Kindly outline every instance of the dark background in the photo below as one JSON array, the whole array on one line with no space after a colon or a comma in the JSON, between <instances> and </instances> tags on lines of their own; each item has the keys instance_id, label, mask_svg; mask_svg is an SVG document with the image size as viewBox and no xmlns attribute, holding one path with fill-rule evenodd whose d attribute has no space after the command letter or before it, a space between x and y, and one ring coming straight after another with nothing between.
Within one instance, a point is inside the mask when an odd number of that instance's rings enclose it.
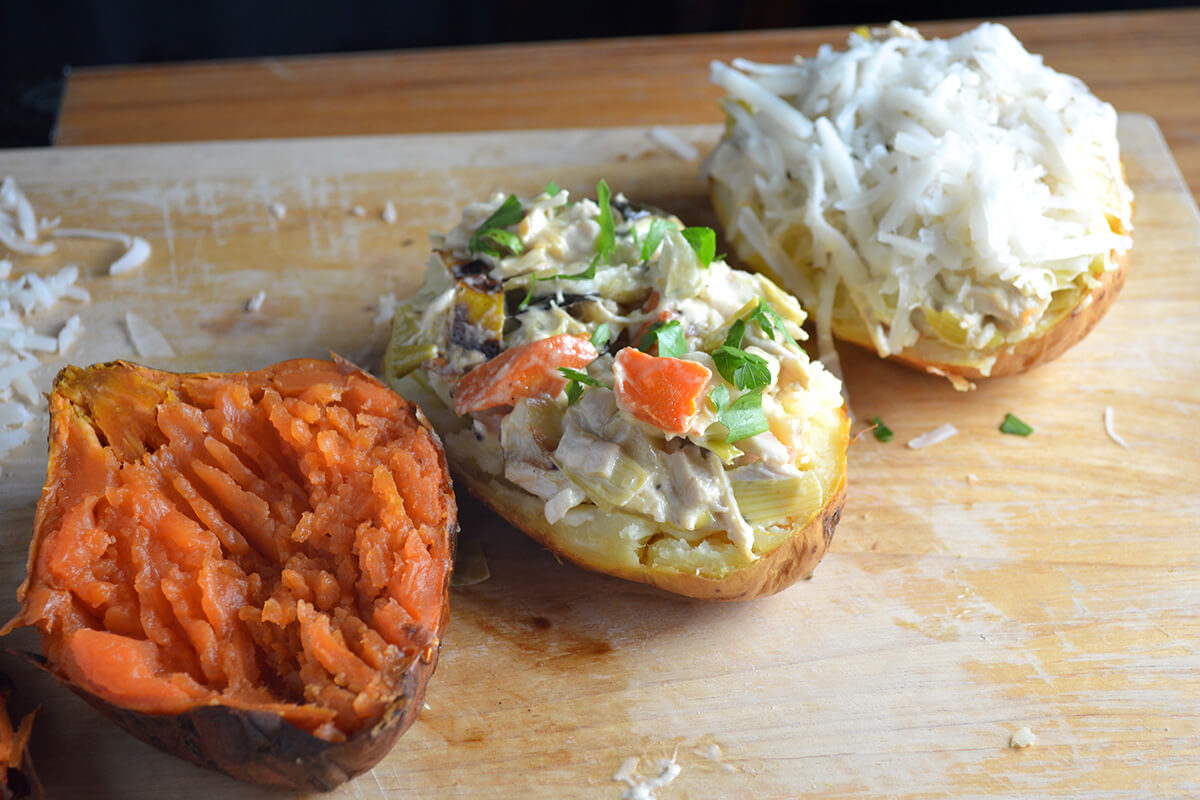
<instances>
[{"instance_id":1,"label":"dark background","mask_svg":"<svg viewBox=\"0 0 1200 800\"><path fill-rule=\"evenodd\" d=\"M50 144L65 73L72 67L394 49L514 42L885 22L902 14L903 21L1186 6L1196 5L1195 0L1046 0L984 0L969 4L937 0L909 0L898 6L894 0L823 0L753 0L744 3L686 0L597 3L584 0L545 2L530 0L391 0L294 0L288 3L227 0L192 2L117 0L0 0L0 147Z\"/></svg>"}]
</instances>

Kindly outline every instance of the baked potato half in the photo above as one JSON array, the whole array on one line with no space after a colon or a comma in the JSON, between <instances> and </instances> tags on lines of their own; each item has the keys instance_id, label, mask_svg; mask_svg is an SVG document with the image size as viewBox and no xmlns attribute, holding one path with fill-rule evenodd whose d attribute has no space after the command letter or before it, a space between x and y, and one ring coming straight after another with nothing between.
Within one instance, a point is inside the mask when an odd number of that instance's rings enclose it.
<instances>
[{"instance_id":1,"label":"baked potato half","mask_svg":"<svg viewBox=\"0 0 1200 800\"><path fill-rule=\"evenodd\" d=\"M585 568L697 598L745 599L775 592L810 574L828 549L844 502L848 424L839 382L799 347L805 315L798 303L763 276L734 270L714 255L714 234L710 229L688 228L668 214L612 196L602 181L595 200L575 200L555 186L530 199L500 194L467 207L458 227L432 237L435 250L423 289L396 314L383 373L394 388L420 404L441 434L456 480L516 527L560 556Z\"/></svg>"},{"instance_id":2,"label":"baked potato half","mask_svg":"<svg viewBox=\"0 0 1200 800\"><path fill-rule=\"evenodd\" d=\"M727 132L705 163L714 208L738 257L795 292L814 314L823 357L832 356L832 336L917 368L952 377L977 378L1015 374L1055 358L1084 337L1110 306L1126 279L1134 203L1120 164L1114 110L1094 97L1080 81L1042 66L1003 26L986 24L950 40L924 40L912 29L894 22L888 29L853 34L846 52L825 49L815 58L784 65L713 64L712 78L726 90Z\"/></svg>"},{"instance_id":3,"label":"baked potato half","mask_svg":"<svg viewBox=\"0 0 1200 800\"><path fill-rule=\"evenodd\" d=\"M122 361L61 371L50 396L51 426L47 481L37 510L26 579L18 590L19 613L5 628L32 624L40 631L43 655L30 658L136 737L188 760L251 782L312 790L330 790L379 761L420 713L445 626L456 514L445 458L435 435L415 408L374 378L344 362L296 360L248 373L171 374Z\"/></svg>"}]
</instances>

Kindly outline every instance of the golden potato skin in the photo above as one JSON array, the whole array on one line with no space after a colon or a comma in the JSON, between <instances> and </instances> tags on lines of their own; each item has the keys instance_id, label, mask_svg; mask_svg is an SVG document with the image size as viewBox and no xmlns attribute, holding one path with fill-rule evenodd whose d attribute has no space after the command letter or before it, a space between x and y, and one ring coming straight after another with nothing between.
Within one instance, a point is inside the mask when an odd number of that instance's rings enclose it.
<instances>
[{"instance_id":1,"label":"golden potato skin","mask_svg":"<svg viewBox=\"0 0 1200 800\"><path fill-rule=\"evenodd\" d=\"M1014 343L1002 345L996 352L996 359L988 373L984 374L977 366L933 361L921 356L921 347L908 348L888 358L922 371L936 370L947 375L953 375L972 380L981 378L1009 376L1019 374L1057 358L1083 339L1106 313L1125 283L1129 264L1129 254L1113 252L1112 257L1117 267L1100 274L1098 285L1090 293L1081 296L1080 301L1062 320L1041 333ZM835 325L834 332L837 337L874 352L874 347L860 331L844 329Z\"/></svg>"},{"instance_id":2,"label":"golden potato skin","mask_svg":"<svg viewBox=\"0 0 1200 800\"><path fill-rule=\"evenodd\" d=\"M1056 324L1037 334L1015 343L1006 343L991 351L972 351L976 358L959 362L942 361L923 352L920 344L891 355L888 359L922 371L969 380L1016 375L1057 358L1084 338L1105 314L1124 285L1129 267L1129 252L1119 253L1112 251L1111 258L1116 267L1100 274L1098 285L1090 293L1082 295L1075 308ZM737 210L732 207L728 188L710 177L709 188L714 211L727 231ZM874 353L875 349L862 325L848 324L835 318L832 325L833 335ZM746 265L782 285L787 283L756 254L738 240L729 244ZM986 373L980 370L979 364L986 362L994 353L995 361Z\"/></svg>"},{"instance_id":3,"label":"golden potato skin","mask_svg":"<svg viewBox=\"0 0 1200 800\"><path fill-rule=\"evenodd\" d=\"M554 530L544 516L544 501L515 487L510 486L461 459L450 458L457 486L464 486L476 497L511 524L558 556L586 569L653 586L674 594L705 600L747 600L776 593L811 575L830 547L845 502L846 482L846 449L849 439L849 422L843 408L840 412L841 426L838 432L837 465L838 483L821 509L807 524L796 523L786 540L772 551L718 579L681 571L656 570L648 566L631 569L596 562L562 547Z\"/></svg>"}]
</instances>

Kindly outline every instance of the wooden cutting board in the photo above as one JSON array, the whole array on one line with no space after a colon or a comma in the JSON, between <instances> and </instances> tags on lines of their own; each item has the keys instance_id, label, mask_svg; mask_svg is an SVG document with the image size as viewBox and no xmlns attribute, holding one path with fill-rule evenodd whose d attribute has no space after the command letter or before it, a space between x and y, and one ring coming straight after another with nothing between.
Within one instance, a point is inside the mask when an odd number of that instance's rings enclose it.
<instances>
[{"instance_id":1,"label":"wooden cutting board","mask_svg":"<svg viewBox=\"0 0 1200 800\"><path fill-rule=\"evenodd\" d=\"M352 798L618 798L627 787L611 777L631 757L642 776L657 774L654 760L674 757L682 771L658 798L863 797L1151 797L1200 793L1200 217L1152 119L1123 116L1119 133L1138 209L1132 269L1122 296L1091 336L1060 360L1025 376L989 381L970 393L847 348L843 353L849 393L859 420L879 414L898 434L886 445L866 436L851 447L849 500L832 551L813 579L768 599L735 605L688 601L564 565L463 497L462 531L483 543L492 579L452 593L452 620L424 713L385 762L330 796ZM387 329L374 321L381 293L407 294L420 283L428 231L452 225L462 204L496 189L531 194L552 178L573 191L589 191L598 178L697 224L713 224L695 165L661 151L641 128L0 152L0 175L14 174L39 211L71 226L121 230L147 237L154 255L139 271L114 279L103 274L118 245L69 241L49 258L16 260L19 271L83 263L93 301L82 308L65 302L36 322L47 333L78 310L86 333L67 356L77 364L136 355L122 318L131 309L165 333L178 357L154 365L181 370L242 369L332 350L374 367ZM51 798L244 798L281 796L188 765L132 739L44 677L4 657L19 686L18 709L43 705L32 747ZM0 618L12 615L45 462L43 424L30 445L6 458L0 483ZM903 442L948 421L962 434L927 450L912 451ZM1009 410L1036 428L1029 439L1003 435L996 427ZM1038 735L1031 749L1009 749L1009 735L1026 725ZM1109 405L1128 450L1108 439L1101 420ZM706 150L717 129L675 129ZM36 650L36 637L20 630L5 644ZM63 361L48 358L37 377L44 388ZM261 312L247 314L244 303L261 288L267 292ZM394 226L379 217L388 199L400 214ZM288 208L281 220L268 211L274 201Z\"/></svg>"}]
</instances>

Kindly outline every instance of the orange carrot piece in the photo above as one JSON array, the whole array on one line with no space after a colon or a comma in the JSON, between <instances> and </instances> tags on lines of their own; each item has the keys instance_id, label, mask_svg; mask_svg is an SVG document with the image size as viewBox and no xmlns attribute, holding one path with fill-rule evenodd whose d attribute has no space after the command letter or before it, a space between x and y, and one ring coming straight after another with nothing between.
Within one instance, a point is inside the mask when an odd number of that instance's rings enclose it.
<instances>
[{"instance_id":1,"label":"orange carrot piece","mask_svg":"<svg viewBox=\"0 0 1200 800\"><path fill-rule=\"evenodd\" d=\"M463 376L453 390L456 414L462 415L500 406L513 405L521 398L542 396L555 397L566 385L567 381L558 370L559 367L582 369L599 355L586 336L563 334L532 342L506 350L487 362L476 367Z\"/></svg>"},{"instance_id":2,"label":"orange carrot piece","mask_svg":"<svg viewBox=\"0 0 1200 800\"><path fill-rule=\"evenodd\" d=\"M679 434L686 432L699 409L699 403L711 377L710 369L697 362L669 357L653 357L630 346L618 352L613 365L615 394L618 406L638 419L660 428L669 433Z\"/></svg>"}]
</instances>

